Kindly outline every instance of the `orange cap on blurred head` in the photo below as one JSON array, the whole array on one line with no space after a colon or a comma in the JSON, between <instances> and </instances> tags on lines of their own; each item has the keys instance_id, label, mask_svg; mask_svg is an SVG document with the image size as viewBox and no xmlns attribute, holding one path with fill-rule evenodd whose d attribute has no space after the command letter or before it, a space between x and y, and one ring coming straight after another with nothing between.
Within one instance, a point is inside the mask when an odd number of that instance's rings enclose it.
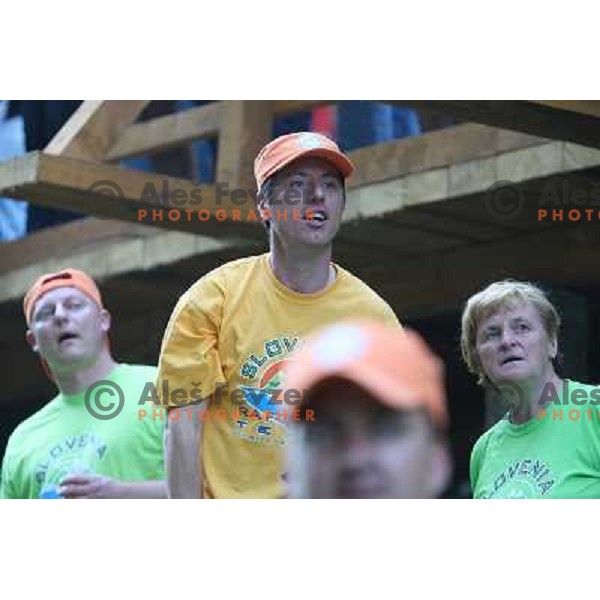
<instances>
[{"instance_id":1,"label":"orange cap on blurred head","mask_svg":"<svg viewBox=\"0 0 600 600\"><path fill-rule=\"evenodd\" d=\"M94 280L85 273L76 269L67 269L54 273L45 274L38 278L25 295L23 305L26 321L29 327L35 304L44 294L53 289L61 287L73 287L81 291L90 297L103 309L102 297L99 290Z\"/></svg>"},{"instance_id":2,"label":"orange cap on blurred head","mask_svg":"<svg viewBox=\"0 0 600 600\"><path fill-rule=\"evenodd\" d=\"M384 405L395 410L407 410L426 409L436 426L443 429L448 425L443 363L436 357L418 334L409 330L396 330L376 322L357 321L341 323L328 327L309 339L291 360L285 378L285 389L301 390L302 398L300 405L304 404L307 391L326 379L338 377L348 380L363 388Z\"/></svg>"},{"instance_id":3,"label":"orange cap on blurred head","mask_svg":"<svg viewBox=\"0 0 600 600\"><path fill-rule=\"evenodd\" d=\"M344 179L351 175L354 169L353 164L332 140L321 134L309 132L299 132L278 137L265 146L259 153L254 162L254 173L259 191L267 179L295 160L302 157L317 157L328 161L340 172Z\"/></svg>"}]
</instances>

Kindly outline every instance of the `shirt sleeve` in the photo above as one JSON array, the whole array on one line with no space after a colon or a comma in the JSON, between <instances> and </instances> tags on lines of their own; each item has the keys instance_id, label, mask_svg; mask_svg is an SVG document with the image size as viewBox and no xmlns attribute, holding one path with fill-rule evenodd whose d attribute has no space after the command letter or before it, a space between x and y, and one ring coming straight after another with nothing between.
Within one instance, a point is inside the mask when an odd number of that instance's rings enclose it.
<instances>
[{"instance_id":1,"label":"shirt sleeve","mask_svg":"<svg viewBox=\"0 0 600 600\"><path fill-rule=\"evenodd\" d=\"M2 466L0 478L0 499L5 499L18 498L18 496L15 492L14 487L14 479L10 467L10 457L9 453L10 449L10 445L8 445L2 462Z\"/></svg>"},{"instance_id":2,"label":"shirt sleeve","mask_svg":"<svg viewBox=\"0 0 600 600\"><path fill-rule=\"evenodd\" d=\"M148 468L148 480L164 480L166 477L164 461L164 424L162 420L146 419L142 419L144 425L147 429L146 433L147 437L145 441L148 449L148 458L147 462Z\"/></svg>"},{"instance_id":3,"label":"shirt sleeve","mask_svg":"<svg viewBox=\"0 0 600 600\"><path fill-rule=\"evenodd\" d=\"M473 448L470 459L470 483L473 496L474 496L484 455L487 447L488 435L484 434L477 441Z\"/></svg>"},{"instance_id":4,"label":"shirt sleeve","mask_svg":"<svg viewBox=\"0 0 600 600\"><path fill-rule=\"evenodd\" d=\"M391 327L394 327L402 329L402 325L394 312L390 306L385 302L384 315L383 315L385 323Z\"/></svg>"},{"instance_id":5,"label":"shirt sleeve","mask_svg":"<svg viewBox=\"0 0 600 600\"><path fill-rule=\"evenodd\" d=\"M159 361L156 388L160 404L169 408L186 406L209 398L219 384L225 382L219 351L219 336L225 295L223 286L214 272L200 280L181 297L171 316L164 335Z\"/></svg>"}]
</instances>

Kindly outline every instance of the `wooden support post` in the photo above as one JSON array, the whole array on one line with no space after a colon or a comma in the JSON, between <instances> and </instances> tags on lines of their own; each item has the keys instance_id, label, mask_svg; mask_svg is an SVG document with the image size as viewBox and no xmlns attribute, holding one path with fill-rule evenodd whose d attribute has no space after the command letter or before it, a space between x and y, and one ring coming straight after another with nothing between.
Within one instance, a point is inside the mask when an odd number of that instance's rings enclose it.
<instances>
[{"instance_id":1,"label":"wooden support post","mask_svg":"<svg viewBox=\"0 0 600 600\"><path fill-rule=\"evenodd\" d=\"M226 184L228 190L243 189L252 196L256 193L256 186L253 173L253 163L258 152L272 137L273 108L271 101L225 101L222 111L217 166L217 185L223 189Z\"/></svg>"}]
</instances>

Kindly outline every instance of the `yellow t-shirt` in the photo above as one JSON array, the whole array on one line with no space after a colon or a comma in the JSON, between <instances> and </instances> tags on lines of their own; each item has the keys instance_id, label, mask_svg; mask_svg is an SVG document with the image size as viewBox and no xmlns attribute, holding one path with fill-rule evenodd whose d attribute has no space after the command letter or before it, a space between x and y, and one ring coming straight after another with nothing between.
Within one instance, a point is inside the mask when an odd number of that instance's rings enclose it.
<instances>
[{"instance_id":1,"label":"yellow t-shirt","mask_svg":"<svg viewBox=\"0 0 600 600\"><path fill-rule=\"evenodd\" d=\"M264 399L256 388L281 388L282 368L306 335L326 325L344 318L374 318L400 328L399 322L388 304L358 278L335 264L336 280L323 291L311 294L296 293L277 280L270 267L268 253L230 262L203 276L180 298L165 332L160 356L157 389L162 405L180 408L185 403L201 397L210 399L204 416L202 452L205 497L228 498L282 498L283 445L286 441L286 431L274 412L265 413L260 411ZM295 409L285 403L277 410Z\"/></svg>"}]
</instances>

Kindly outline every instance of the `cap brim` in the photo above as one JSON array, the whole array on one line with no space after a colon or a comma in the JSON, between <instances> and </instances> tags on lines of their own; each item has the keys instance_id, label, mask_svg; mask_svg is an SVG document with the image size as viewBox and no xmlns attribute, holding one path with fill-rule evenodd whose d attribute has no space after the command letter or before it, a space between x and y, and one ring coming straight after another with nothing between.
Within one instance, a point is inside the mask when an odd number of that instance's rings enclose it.
<instances>
[{"instance_id":1,"label":"cap brim","mask_svg":"<svg viewBox=\"0 0 600 600\"><path fill-rule=\"evenodd\" d=\"M313 157L322 158L331 164L340 172L344 179L348 178L354 171L354 165L344 154L324 148L312 148L297 152L277 170L280 171L293 162L301 158Z\"/></svg>"}]
</instances>

